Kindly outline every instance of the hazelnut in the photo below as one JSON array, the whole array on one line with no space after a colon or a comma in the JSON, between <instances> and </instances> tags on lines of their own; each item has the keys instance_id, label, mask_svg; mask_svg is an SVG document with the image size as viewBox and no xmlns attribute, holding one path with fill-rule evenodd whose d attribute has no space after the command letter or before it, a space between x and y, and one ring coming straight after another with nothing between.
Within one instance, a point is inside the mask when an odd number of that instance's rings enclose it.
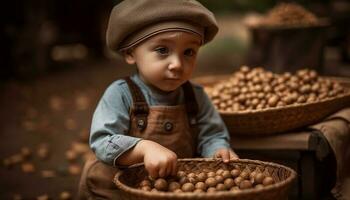
<instances>
[{"instance_id":1,"label":"hazelnut","mask_svg":"<svg viewBox=\"0 0 350 200\"><path fill-rule=\"evenodd\" d=\"M207 178L205 182L208 187L212 187L216 186L217 183L215 178L211 177L210 177L208 178Z\"/></svg>"},{"instance_id":2,"label":"hazelnut","mask_svg":"<svg viewBox=\"0 0 350 200\"><path fill-rule=\"evenodd\" d=\"M35 171L35 166L31 163L23 163L22 166L22 171L26 173L31 173Z\"/></svg>"},{"instance_id":3,"label":"hazelnut","mask_svg":"<svg viewBox=\"0 0 350 200\"><path fill-rule=\"evenodd\" d=\"M139 185L140 187L147 186L151 186L152 185L150 181L150 180L145 179L141 181Z\"/></svg>"},{"instance_id":4,"label":"hazelnut","mask_svg":"<svg viewBox=\"0 0 350 200\"><path fill-rule=\"evenodd\" d=\"M181 188L183 192L192 192L195 188L193 184L191 183L185 183L184 186L183 184Z\"/></svg>"},{"instance_id":5,"label":"hazelnut","mask_svg":"<svg viewBox=\"0 0 350 200\"><path fill-rule=\"evenodd\" d=\"M162 191L166 191L168 188L168 184L166 180L162 178L157 178L159 179L155 180L154 185L154 187L158 190Z\"/></svg>"},{"instance_id":6,"label":"hazelnut","mask_svg":"<svg viewBox=\"0 0 350 200\"><path fill-rule=\"evenodd\" d=\"M257 173L255 177L254 182L257 184L261 184L263 181L265 177L266 176L262 173Z\"/></svg>"},{"instance_id":7,"label":"hazelnut","mask_svg":"<svg viewBox=\"0 0 350 200\"><path fill-rule=\"evenodd\" d=\"M274 180L270 177L265 177L262 183L264 186L270 185L274 183Z\"/></svg>"},{"instance_id":8,"label":"hazelnut","mask_svg":"<svg viewBox=\"0 0 350 200\"><path fill-rule=\"evenodd\" d=\"M216 175L216 173L214 172L208 172L207 175L208 179L210 177L215 177Z\"/></svg>"},{"instance_id":9,"label":"hazelnut","mask_svg":"<svg viewBox=\"0 0 350 200\"><path fill-rule=\"evenodd\" d=\"M48 144L44 143L45 144L40 144L37 150L37 154L39 158L43 159L43 160L48 158L50 153Z\"/></svg>"},{"instance_id":10,"label":"hazelnut","mask_svg":"<svg viewBox=\"0 0 350 200\"><path fill-rule=\"evenodd\" d=\"M203 182L199 182L195 184L195 188L197 189L206 190L207 189L207 185Z\"/></svg>"},{"instance_id":11,"label":"hazelnut","mask_svg":"<svg viewBox=\"0 0 350 200\"><path fill-rule=\"evenodd\" d=\"M311 80L315 80L317 77L318 76L316 71L314 70L310 70L309 75L309 76Z\"/></svg>"},{"instance_id":12,"label":"hazelnut","mask_svg":"<svg viewBox=\"0 0 350 200\"><path fill-rule=\"evenodd\" d=\"M151 187L146 185L144 186L143 187L142 185L141 190L146 191L151 191Z\"/></svg>"},{"instance_id":13,"label":"hazelnut","mask_svg":"<svg viewBox=\"0 0 350 200\"><path fill-rule=\"evenodd\" d=\"M239 176L240 172L241 171L237 169L234 169L232 170L231 171L232 178L233 176L234 178Z\"/></svg>"},{"instance_id":14,"label":"hazelnut","mask_svg":"<svg viewBox=\"0 0 350 200\"><path fill-rule=\"evenodd\" d=\"M216 177L215 175L215 179L217 183L222 183L224 180L223 176L219 175L217 175Z\"/></svg>"},{"instance_id":15,"label":"hazelnut","mask_svg":"<svg viewBox=\"0 0 350 200\"><path fill-rule=\"evenodd\" d=\"M185 175L186 177L186 173L183 171L178 171L177 173L177 177L180 178L184 177Z\"/></svg>"},{"instance_id":16,"label":"hazelnut","mask_svg":"<svg viewBox=\"0 0 350 200\"><path fill-rule=\"evenodd\" d=\"M307 100L308 103L314 102L318 99L314 96L309 96Z\"/></svg>"},{"instance_id":17,"label":"hazelnut","mask_svg":"<svg viewBox=\"0 0 350 200\"><path fill-rule=\"evenodd\" d=\"M266 93L273 91L272 90L271 86L267 85L263 88L263 91Z\"/></svg>"},{"instance_id":18,"label":"hazelnut","mask_svg":"<svg viewBox=\"0 0 350 200\"><path fill-rule=\"evenodd\" d=\"M44 178L52 178L57 176L56 171L52 170L42 170L41 172L41 176Z\"/></svg>"},{"instance_id":19,"label":"hazelnut","mask_svg":"<svg viewBox=\"0 0 350 200\"><path fill-rule=\"evenodd\" d=\"M238 185L244 180L243 178L239 176L240 177L236 177L234 180L235 184Z\"/></svg>"},{"instance_id":20,"label":"hazelnut","mask_svg":"<svg viewBox=\"0 0 350 200\"><path fill-rule=\"evenodd\" d=\"M189 178L195 178L196 177L195 173L190 173L186 176Z\"/></svg>"},{"instance_id":21,"label":"hazelnut","mask_svg":"<svg viewBox=\"0 0 350 200\"><path fill-rule=\"evenodd\" d=\"M68 170L71 175L79 175L81 173L81 169L82 170L80 165L76 164L71 164L70 166L69 164Z\"/></svg>"},{"instance_id":22,"label":"hazelnut","mask_svg":"<svg viewBox=\"0 0 350 200\"><path fill-rule=\"evenodd\" d=\"M252 183L251 182L247 180L243 180L239 185L239 188L242 189L247 189L252 188Z\"/></svg>"},{"instance_id":23,"label":"hazelnut","mask_svg":"<svg viewBox=\"0 0 350 200\"><path fill-rule=\"evenodd\" d=\"M223 169L219 169L216 171L216 175L220 175L225 171Z\"/></svg>"},{"instance_id":24,"label":"hazelnut","mask_svg":"<svg viewBox=\"0 0 350 200\"><path fill-rule=\"evenodd\" d=\"M264 108L264 105L262 104L258 104L256 107L256 109L260 110Z\"/></svg>"},{"instance_id":25,"label":"hazelnut","mask_svg":"<svg viewBox=\"0 0 350 200\"><path fill-rule=\"evenodd\" d=\"M274 95L268 99L268 105L271 107L275 107L276 106L279 99L280 98L276 95Z\"/></svg>"},{"instance_id":26,"label":"hazelnut","mask_svg":"<svg viewBox=\"0 0 350 200\"><path fill-rule=\"evenodd\" d=\"M218 185L217 183L216 190L218 191L222 191L226 190L226 188L224 184L223 183L219 183Z\"/></svg>"},{"instance_id":27,"label":"hazelnut","mask_svg":"<svg viewBox=\"0 0 350 200\"><path fill-rule=\"evenodd\" d=\"M198 189L196 189L192 192L197 193L204 193L204 190Z\"/></svg>"},{"instance_id":28,"label":"hazelnut","mask_svg":"<svg viewBox=\"0 0 350 200\"><path fill-rule=\"evenodd\" d=\"M316 83L311 86L311 91L314 92L318 92L320 88L320 84L318 83Z\"/></svg>"},{"instance_id":29,"label":"hazelnut","mask_svg":"<svg viewBox=\"0 0 350 200\"><path fill-rule=\"evenodd\" d=\"M207 193L217 192L215 191L217 191L215 187L210 187L207 189Z\"/></svg>"},{"instance_id":30,"label":"hazelnut","mask_svg":"<svg viewBox=\"0 0 350 200\"><path fill-rule=\"evenodd\" d=\"M305 103L306 101L306 100L305 96L299 96L297 102L300 103Z\"/></svg>"},{"instance_id":31,"label":"hazelnut","mask_svg":"<svg viewBox=\"0 0 350 200\"><path fill-rule=\"evenodd\" d=\"M293 97L290 95L288 95L283 99L286 104L288 105L293 103L294 101Z\"/></svg>"},{"instance_id":32,"label":"hazelnut","mask_svg":"<svg viewBox=\"0 0 350 200\"><path fill-rule=\"evenodd\" d=\"M238 186L235 186L231 188L230 191L233 192L239 192L240 190Z\"/></svg>"},{"instance_id":33,"label":"hazelnut","mask_svg":"<svg viewBox=\"0 0 350 200\"><path fill-rule=\"evenodd\" d=\"M224 170L222 174L222 175L224 179L229 178L231 178L231 174L229 170Z\"/></svg>"},{"instance_id":34,"label":"hazelnut","mask_svg":"<svg viewBox=\"0 0 350 200\"><path fill-rule=\"evenodd\" d=\"M180 193L184 192L180 189L176 189L175 191L174 189L174 193Z\"/></svg>"},{"instance_id":35,"label":"hazelnut","mask_svg":"<svg viewBox=\"0 0 350 200\"><path fill-rule=\"evenodd\" d=\"M311 86L307 84L308 85L303 85L300 89L299 91L304 94L306 94L310 92L311 92Z\"/></svg>"},{"instance_id":36,"label":"hazelnut","mask_svg":"<svg viewBox=\"0 0 350 200\"><path fill-rule=\"evenodd\" d=\"M287 103L282 102L284 101L279 101L276 106L279 107L287 105L285 104Z\"/></svg>"},{"instance_id":37,"label":"hazelnut","mask_svg":"<svg viewBox=\"0 0 350 200\"><path fill-rule=\"evenodd\" d=\"M226 188L230 188L234 186L235 184L234 180L232 178L228 178L224 180L224 184Z\"/></svg>"},{"instance_id":38,"label":"hazelnut","mask_svg":"<svg viewBox=\"0 0 350 200\"><path fill-rule=\"evenodd\" d=\"M239 70L244 73L248 73L250 70L251 69L247 66L241 66Z\"/></svg>"},{"instance_id":39,"label":"hazelnut","mask_svg":"<svg viewBox=\"0 0 350 200\"><path fill-rule=\"evenodd\" d=\"M46 194L38 196L37 197L36 199L39 200L48 200L51 198Z\"/></svg>"},{"instance_id":40,"label":"hazelnut","mask_svg":"<svg viewBox=\"0 0 350 200\"><path fill-rule=\"evenodd\" d=\"M30 157L32 153L32 151L27 147L22 147L21 149L21 153L24 159L26 159Z\"/></svg>"},{"instance_id":41,"label":"hazelnut","mask_svg":"<svg viewBox=\"0 0 350 200\"><path fill-rule=\"evenodd\" d=\"M202 172L197 175L197 180L203 182L205 181L207 177L206 173Z\"/></svg>"},{"instance_id":42,"label":"hazelnut","mask_svg":"<svg viewBox=\"0 0 350 200\"><path fill-rule=\"evenodd\" d=\"M21 154L14 154L16 155L12 155L8 160L8 163L12 164L11 165L20 163L24 161L23 155Z\"/></svg>"},{"instance_id":43,"label":"hazelnut","mask_svg":"<svg viewBox=\"0 0 350 200\"><path fill-rule=\"evenodd\" d=\"M73 161L77 160L78 156L78 155L75 151L71 150L67 150L65 153L66 159L69 161Z\"/></svg>"}]
</instances>

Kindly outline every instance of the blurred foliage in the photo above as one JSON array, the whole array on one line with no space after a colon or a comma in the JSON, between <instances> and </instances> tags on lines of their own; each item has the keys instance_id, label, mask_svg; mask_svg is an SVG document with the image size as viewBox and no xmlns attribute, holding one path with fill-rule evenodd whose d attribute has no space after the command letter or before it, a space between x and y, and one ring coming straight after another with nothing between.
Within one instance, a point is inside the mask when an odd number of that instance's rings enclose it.
<instances>
[{"instance_id":1,"label":"blurred foliage","mask_svg":"<svg viewBox=\"0 0 350 200\"><path fill-rule=\"evenodd\" d=\"M276 0L263 0L265 1L257 0L248 0L250 1L244 0L222 0L218 1L206 0L197 0L201 3L206 7L216 13L229 14L233 14L237 12L255 11L260 12L264 12L266 11L275 4Z\"/></svg>"},{"instance_id":2,"label":"blurred foliage","mask_svg":"<svg viewBox=\"0 0 350 200\"><path fill-rule=\"evenodd\" d=\"M196 0L198 1L204 5L204 6L213 11L225 14L231 14L238 11L240 12L244 12L250 10L261 11L265 11L272 6L273 6L276 1L277 0L224 0L215 1L211 0ZM124 0L112 0L115 5L119 3Z\"/></svg>"},{"instance_id":3,"label":"blurred foliage","mask_svg":"<svg viewBox=\"0 0 350 200\"><path fill-rule=\"evenodd\" d=\"M209 0L196 0L201 3L206 7L217 14L229 14L242 13L250 11L262 12L263 13L267 11L275 5L280 2L294 2L298 3L307 7L312 4L315 3L326 3L326 4L330 2L330 0L312 0L314 1L306 0L221 0L217 1ZM112 0L115 5L119 3L124 0Z\"/></svg>"},{"instance_id":4,"label":"blurred foliage","mask_svg":"<svg viewBox=\"0 0 350 200\"><path fill-rule=\"evenodd\" d=\"M203 52L201 53L206 54L207 52L209 57L209 55L213 55L215 51L216 52L219 54L223 53L227 53L231 52L231 54L233 49L234 51L234 53L242 55L248 50L247 48L248 46L245 41L238 37L232 37L226 36L224 37L218 38L214 40L214 41L203 47Z\"/></svg>"},{"instance_id":5,"label":"blurred foliage","mask_svg":"<svg viewBox=\"0 0 350 200\"><path fill-rule=\"evenodd\" d=\"M263 13L267 11L278 3L285 2L295 2L304 6L307 7L311 6L313 4L327 4L331 1L329 0L316 0L312 1L306 0L222 0L218 1L208 0L197 0L209 9L216 13L217 15L218 13L225 14L229 14L242 13L250 11L261 12Z\"/></svg>"}]
</instances>

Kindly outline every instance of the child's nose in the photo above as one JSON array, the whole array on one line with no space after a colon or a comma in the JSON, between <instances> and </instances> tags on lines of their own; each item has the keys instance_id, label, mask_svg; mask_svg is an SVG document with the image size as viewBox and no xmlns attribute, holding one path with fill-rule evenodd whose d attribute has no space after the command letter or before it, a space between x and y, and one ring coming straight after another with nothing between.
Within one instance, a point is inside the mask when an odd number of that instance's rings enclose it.
<instances>
[{"instance_id":1,"label":"child's nose","mask_svg":"<svg viewBox=\"0 0 350 200\"><path fill-rule=\"evenodd\" d=\"M173 56L171 59L170 63L168 67L169 70L180 70L182 67L182 61L180 57L178 56Z\"/></svg>"}]
</instances>

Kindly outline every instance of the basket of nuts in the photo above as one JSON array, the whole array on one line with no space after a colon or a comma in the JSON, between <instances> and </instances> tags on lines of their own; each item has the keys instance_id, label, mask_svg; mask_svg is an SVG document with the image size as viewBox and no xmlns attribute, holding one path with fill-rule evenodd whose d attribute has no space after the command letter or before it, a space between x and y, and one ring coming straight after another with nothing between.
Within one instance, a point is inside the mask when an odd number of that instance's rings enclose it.
<instances>
[{"instance_id":1,"label":"basket of nuts","mask_svg":"<svg viewBox=\"0 0 350 200\"><path fill-rule=\"evenodd\" d=\"M264 135L278 133L292 130L316 123L331 114L350 104L350 90L349 86L339 81L336 81L326 77L319 76L316 71L307 69L299 70L294 74L287 72L283 74L275 74L262 68L250 68L246 66L242 66L238 71L224 78L220 77L202 78L194 81L203 85L214 105L219 111L231 134L236 135ZM224 80L219 82L216 80Z\"/></svg>"},{"instance_id":2,"label":"basket of nuts","mask_svg":"<svg viewBox=\"0 0 350 200\"><path fill-rule=\"evenodd\" d=\"M250 28L273 29L290 29L320 27L327 26L329 22L323 18L319 18L313 13L302 6L298 4L294 3L279 3L269 11L266 15L259 18L253 23L249 23L249 20L247 24Z\"/></svg>"},{"instance_id":3,"label":"basket of nuts","mask_svg":"<svg viewBox=\"0 0 350 200\"><path fill-rule=\"evenodd\" d=\"M296 172L287 167L274 163L243 159L231 161L228 163L224 163L220 160L199 158L193 159L178 159L178 171L177 176L164 178L153 179L148 176L143 164L139 164L117 173L114 179L115 184L119 189L121 199L135 200L160 199L177 199L175 200L189 199L228 200L226 199L239 200L256 200L287 199L288 193L288 189L293 181L296 177Z\"/></svg>"}]
</instances>

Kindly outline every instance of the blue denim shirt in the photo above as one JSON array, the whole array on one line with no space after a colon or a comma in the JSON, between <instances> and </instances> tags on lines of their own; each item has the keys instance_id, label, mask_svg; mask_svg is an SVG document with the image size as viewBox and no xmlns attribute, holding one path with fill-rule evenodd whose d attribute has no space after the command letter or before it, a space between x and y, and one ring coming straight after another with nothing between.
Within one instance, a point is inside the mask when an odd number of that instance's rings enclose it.
<instances>
[{"instance_id":1,"label":"blue denim shirt","mask_svg":"<svg viewBox=\"0 0 350 200\"><path fill-rule=\"evenodd\" d=\"M129 109L132 104L132 97L127 84L124 80L117 80L107 88L99 102L93 116L90 137L90 146L98 159L108 164L113 165L115 160L126 151L134 147L141 139L133 137L128 135L129 129ZM228 131L220 116L201 86L192 83L194 87L194 91L199 108L197 116L197 124L199 131L197 152L203 157L212 157L215 152L218 148L230 148ZM170 106L175 105L184 104L184 94L181 86L175 91L165 94L146 85L140 78L138 73L130 77L140 88L150 106L161 105L166 105Z\"/></svg>"}]
</instances>

